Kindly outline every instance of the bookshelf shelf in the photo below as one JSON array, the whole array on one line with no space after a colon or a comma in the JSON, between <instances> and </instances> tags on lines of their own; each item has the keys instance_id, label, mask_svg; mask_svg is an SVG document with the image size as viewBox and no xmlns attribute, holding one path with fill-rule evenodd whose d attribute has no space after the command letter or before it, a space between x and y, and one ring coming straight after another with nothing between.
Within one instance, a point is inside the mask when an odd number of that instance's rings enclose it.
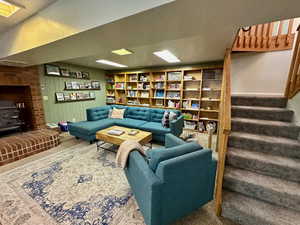
<instances>
[{"instance_id":1,"label":"bookshelf shelf","mask_svg":"<svg viewBox=\"0 0 300 225\"><path fill-rule=\"evenodd\" d=\"M180 67L176 68L159 70L151 69L135 72L118 72L108 75L106 92L109 99L106 104L116 104L142 107L163 108L168 109L181 110L185 116L185 123L189 122L186 127L198 130L202 124L206 125L207 123L218 122L218 118L222 81L222 66L216 66L207 67Z\"/></svg>"}]
</instances>

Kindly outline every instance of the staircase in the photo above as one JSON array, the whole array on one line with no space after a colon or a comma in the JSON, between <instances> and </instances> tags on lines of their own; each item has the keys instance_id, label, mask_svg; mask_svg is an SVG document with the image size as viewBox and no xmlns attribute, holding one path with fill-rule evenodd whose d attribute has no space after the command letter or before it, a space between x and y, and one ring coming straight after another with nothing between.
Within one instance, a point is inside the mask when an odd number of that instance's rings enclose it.
<instances>
[{"instance_id":1,"label":"staircase","mask_svg":"<svg viewBox=\"0 0 300 225\"><path fill-rule=\"evenodd\" d=\"M229 145L227 155L223 187L223 193L222 216L228 218L237 223L243 225L300 225L300 144L299 139L300 128L292 123L293 111L286 109L287 100L285 98L271 97L256 97L234 96L232 99L232 132L229 138Z\"/></svg>"}]
</instances>

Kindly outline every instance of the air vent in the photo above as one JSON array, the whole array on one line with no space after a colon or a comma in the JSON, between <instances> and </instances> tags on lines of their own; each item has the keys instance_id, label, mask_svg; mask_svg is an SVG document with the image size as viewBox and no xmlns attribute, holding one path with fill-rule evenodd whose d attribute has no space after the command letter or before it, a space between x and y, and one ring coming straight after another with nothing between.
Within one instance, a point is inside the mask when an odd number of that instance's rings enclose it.
<instances>
[{"instance_id":1,"label":"air vent","mask_svg":"<svg viewBox=\"0 0 300 225\"><path fill-rule=\"evenodd\" d=\"M24 67L29 65L25 62L23 61L5 60L0 60L0 65L10 66L19 67Z\"/></svg>"}]
</instances>

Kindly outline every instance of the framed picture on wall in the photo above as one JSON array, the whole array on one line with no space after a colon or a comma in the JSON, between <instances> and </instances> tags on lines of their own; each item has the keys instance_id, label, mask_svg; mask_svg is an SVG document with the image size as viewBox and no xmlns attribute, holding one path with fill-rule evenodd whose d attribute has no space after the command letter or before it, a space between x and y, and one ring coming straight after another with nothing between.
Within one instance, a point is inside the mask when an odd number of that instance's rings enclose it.
<instances>
[{"instance_id":1,"label":"framed picture on wall","mask_svg":"<svg viewBox=\"0 0 300 225\"><path fill-rule=\"evenodd\" d=\"M71 93L70 95L70 99L73 100L77 100L77 96L76 93Z\"/></svg>"},{"instance_id":2,"label":"framed picture on wall","mask_svg":"<svg viewBox=\"0 0 300 225\"><path fill-rule=\"evenodd\" d=\"M66 68L61 68L60 70L61 76L69 77L70 75L70 74L69 70L65 69Z\"/></svg>"},{"instance_id":3,"label":"framed picture on wall","mask_svg":"<svg viewBox=\"0 0 300 225\"><path fill-rule=\"evenodd\" d=\"M64 93L64 101L68 101L72 98L70 98L70 94L68 93Z\"/></svg>"},{"instance_id":4,"label":"framed picture on wall","mask_svg":"<svg viewBox=\"0 0 300 225\"><path fill-rule=\"evenodd\" d=\"M82 77L82 72L76 72L77 76L77 78L81 79Z\"/></svg>"},{"instance_id":5,"label":"framed picture on wall","mask_svg":"<svg viewBox=\"0 0 300 225\"><path fill-rule=\"evenodd\" d=\"M89 79L89 72L82 72L82 78L85 79Z\"/></svg>"},{"instance_id":6,"label":"framed picture on wall","mask_svg":"<svg viewBox=\"0 0 300 225\"><path fill-rule=\"evenodd\" d=\"M73 89L72 82L65 82L65 89Z\"/></svg>"},{"instance_id":7,"label":"framed picture on wall","mask_svg":"<svg viewBox=\"0 0 300 225\"><path fill-rule=\"evenodd\" d=\"M61 76L60 69L58 66L50 64L46 64L45 67L45 73L46 75L57 76Z\"/></svg>"},{"instance_id":8,"label":"framed picture on wall","mask_svg":"<svg viewBox=\"0 0 300 225\"><path fill-rule=\"evenodd\" d=\"M95 89L101 89L100 84L100 82L98 81L92 81L91 84L92 88Z\"/></svg>"},{"instance_id":9,"label":"framed picture on wall","mask_svg":"<svg viewBox=\"0 0 300 225\"><path fill-rule=\"evenodd\" d=\"M64 101L64 93L60 92L56 92L56 100L59 102Z\"/></svg>"},{"instance_id":10,"label":"framed picture on wall","mask_svg":"<svg viewBox=\"0 0 300 225\"><path fill-rule=\"evenodd\" d=\"M89 94L89 98L90 98L94 99L95 97L95 93L94 92L90 92Z\"/></svg>"}]
</instances>

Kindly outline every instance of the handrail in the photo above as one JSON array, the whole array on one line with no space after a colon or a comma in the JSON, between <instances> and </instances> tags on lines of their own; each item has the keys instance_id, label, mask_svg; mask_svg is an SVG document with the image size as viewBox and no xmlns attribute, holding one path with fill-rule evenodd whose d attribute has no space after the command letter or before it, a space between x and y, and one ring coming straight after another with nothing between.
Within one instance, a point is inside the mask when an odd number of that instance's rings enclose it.
<instances>
[{"instance_id":1,"label":"handrail","mask_svg":"<svg viewBox=\"0 0 300 225\"><path fill-rule=\"evenodd\" d=\"M223 73L223 77L221 97L219 117L218 145L218 161L216 181L215 200L216 213L219 217L221 215L222 193L223 180L225 167L225 163L227 150L228 138L230 134L231 130L231 49L227 49L225 56L224 62Z\"/></svg>"},{"instance_id":2,"label":"handrail","mask_svg":"<svg viewBox=\"0 0 300 225\"><path fill-rule=\"evenodd\" d=\"M287 84L285 92L285 97L289 98L290 99L294 97L299 91L300 93L300 31L300 24L297 30L298 34L296 42L292 60L290 68L289 75L287 80Z\"/></svg>"},{"instance_id":3,"label":"handrail","mask_svg":"<svg viewBox=\"0 0 300 225\"><path fill-rule=\"evenodd\" d=\"M293 26L294 22L294 18L289 20L279 21L270 23L255 25L251 26L247 31L240 29L235 41L233 47L232 51L247 51L262 52L271 51L288 50L292 49L294 40L295 39L295 35L292 31Z\"/></svg>"}]
</instances>

